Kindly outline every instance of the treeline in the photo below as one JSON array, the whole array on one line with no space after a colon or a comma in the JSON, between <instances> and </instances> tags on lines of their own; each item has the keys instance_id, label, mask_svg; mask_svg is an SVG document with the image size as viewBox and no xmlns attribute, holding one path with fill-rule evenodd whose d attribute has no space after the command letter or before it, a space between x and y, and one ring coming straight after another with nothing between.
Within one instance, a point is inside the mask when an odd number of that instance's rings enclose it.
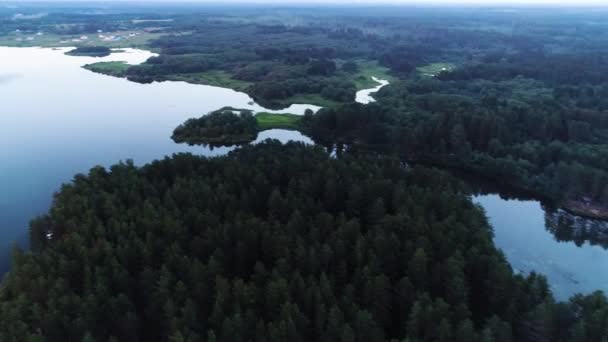
<instances>
[{"instance_id":1,"label":"treeline","mask_svg":"<svg viewBox=\"0 0 608 342\"><path fill-rule=\"evenodd\" d=\"M574 242L576 246L581 247L587 244L600 246L605 249L608 249L608 222L605 221L583 218L562 210L545 210L545 228L554 235L557 241Z\"/></svg>"},{"instance_id":2,"label":"treeline","mask_svg":"<svg viewBox=\"0 0 608 342\"><path fill-rule=\"evenodd\" d=\"M354 74L361 71L354 60L374 61L391 69L393 73L406 76L414 71L416 65L424 64L432 55L441 51L431 42L404 45L402 41L394 42L393 38L364 32L356 28L340 28L328 27L315 21L302 26L266 25L257 23L239 24L208 19L187 26L189 33L163 36L149 44L160 51L160 56L151 58L147 63L129 68L127 75L129 79L141 82L149 82L153 80L166 80L176 76L197 78L197 74L220 71L232 79L246 82L251 85L244 90L258 102L266 106L276 107L290 103L290 98L305 95L313 95L327 101L316 104L325 105L329 103L348 103L354 101L357 89ZM183 23L178 21L172 29L178 34ZM302 17L306 22L310 18Z\"/></svg>"},{"instance_id":3,"label":"treeline","mask_svg":"<svg viewBox=\"0 0 608 342\"><path fill-rule=\"evenodd\" d=\"M82 46L67 52L66 51L66 55L77 56L103 57L108 56L113 52L110 48L102 46Z\"/></svg>"},{"instance_id":4,"label":"treeline","mask_svg":"<svg viewBox=\"0 0 608 342\"><path fill-rule=\"evenodd\" d=\"M472 80L468 81L450 81L425 78L395 83L383 89L376 97L380 102L367 106L353 104L325 110L308 120L311 135L321 141L356 142L369 145L386 146L408 159L430 162L452 167L466 168L558 201L572 200L578 203L608 205L608 117L603 111L578 107L571 102L558 97L544 82L518 77L505 81Z\"/></svg>"},{"instance_id":5,"label":"treeline","mask_svg":"<svg viewBox=\"0 0 608 342\"><path fill-rule=\"evenodd\" d=\"M576 51L568 51L563 53L524 52L513 55L491 55L477 63L471 64L449 73L444 73L441 78L447 80L460 80L483 79L496 81L507 80L519 76L541 80L554 86L577 85L595 85L608 83L608 59L603 52L596 52L592 53Z\"/></svg>"},{"instance_id":6,"label":"treeline","mask_svg":"<svg viewBox=\"0 0 608 342\"><path fill-rule=\"evenodd\" d=\"M514 275L502 254L494 247L490 228L481 210L464 195L459 182L444 173L423 168L405 170L399 160L385 157L358 159L345 155L336 160L317 148L268 142L246 147L225 157L210 159L181 154L138 168L129 163L112 166L109 170L99 167L76 177L57 194L49 214L34 220L31 226L32 253L14 251L14 265L0 292L0 340L5 341L374 341L520 341L524 340L599 341L606 336L608 304L602 294L574 298L570 303L555 303L543 277Z\"/></svg>"}]
</instances>

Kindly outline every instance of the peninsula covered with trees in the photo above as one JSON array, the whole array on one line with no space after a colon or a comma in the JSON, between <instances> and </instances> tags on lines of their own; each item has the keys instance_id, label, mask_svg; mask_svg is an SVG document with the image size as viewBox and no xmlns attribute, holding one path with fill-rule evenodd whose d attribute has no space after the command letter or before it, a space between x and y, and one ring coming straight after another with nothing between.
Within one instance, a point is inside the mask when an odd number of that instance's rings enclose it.
<instances>
[{"instance_id":1,"label":"peninsula covered with trees","mask_svg":"<svg viewBox=\"0 0 608 342\"><path fill-rule=\"evenodd\" d=\"M556 303L543 277L515 275L491 239L491 230L481 210L470 202L459 182L445 173L425 168L404 169L399 159L383 157L331 157L321 149L293 143L266 142L255 146L247 146L225 157L207 158L181 154L138 168L129 163L91 170L88 175L78 175L58 193L49 214L34 220L31 227L32 253L14 252L14 265L0 292L0 338L4 341L354 341L422 340L443 341L518 341L536 339L559 341L600 341L608 322L608 304L601 294L574 297L569 303Z\"/></svg>"},{"instance_id":2,"label":"peninsula covered with trees","mask_svg":"<svg viewBox=\"0 0 608 342\"><path fill-rule=\"evenodd\" d=\"M307 110L305 116L290 114L254 113L250 110L238 109L230 107L226 107L197 118L193 118L188 120L174 130L172 138L176 143L200 144L216 146L245 144L254 141L260 131L271 129L303 129L303 118L307 118L313 115L312 110Z\"/></svg>"}]
</instances>

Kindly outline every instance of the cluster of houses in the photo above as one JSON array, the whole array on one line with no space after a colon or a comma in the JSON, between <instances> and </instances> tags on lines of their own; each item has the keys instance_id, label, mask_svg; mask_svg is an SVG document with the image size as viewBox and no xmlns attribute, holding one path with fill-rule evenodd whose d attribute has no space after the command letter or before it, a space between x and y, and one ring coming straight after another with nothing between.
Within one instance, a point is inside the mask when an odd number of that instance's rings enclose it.
<instances>
[{"instance_id":1,"label":"cluster of houses","mask_svg":"<svg viewBox=\"0 0 608 342\"><path fill-rule=\"evenodd\" d=\"M41 32L39 32L34 36L29 36L24 38L18 37L15 40L19 42L20 41L34 41L36 36L41 36L44 34ZM21 32L18 28L15 32L19 33Z\"/></svg>"}]
</instances>

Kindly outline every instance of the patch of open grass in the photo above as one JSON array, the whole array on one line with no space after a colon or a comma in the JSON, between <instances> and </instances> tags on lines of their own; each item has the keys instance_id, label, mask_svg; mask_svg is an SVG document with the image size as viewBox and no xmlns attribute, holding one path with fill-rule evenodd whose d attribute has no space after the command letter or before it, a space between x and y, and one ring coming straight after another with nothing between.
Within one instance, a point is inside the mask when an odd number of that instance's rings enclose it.
<instances>
[{"instance_id":1,"label":"patch of open grass","mask_svg":"<svg viewBox=\"0 0 608 342\"><path fill-rule=\"evenodd\" d=\"M275 101L283 106L287 107L292 104L309 104L318 106L323 107L330 107L339 105L339 102L327 99L323 97L319 94L299 94L290 97L286 99L277 101Z\"/></svg>"},{"instance_id":2,"label":"patch of open grass","mask_svg":"<svg viewBox=\"0 0 608 342\"><path fill-rule=\"evenodd\" d=\"M301 124L302 116L291 114L277 114L261 112L255 115L259 129L261 130L276 129L280 128L283 129L291 129L296 130L301 128Z\"/></svg>"},{"instance_id":3,"label":"patch of open grass","mask_svg":"<svg viewBox=\"0 0 608 342\"><path fill-rule=\"evenodd\" d=\"M455 65L451 63L433 63L420 67L418 67L417 70L422 76L434 77L438 75L443 71L450 71L454 69Z\"/></svg>"},{"instance_id":4,"label":"patch of open grass","mask_svg":"<svg viewBox=\"0 0 608 342\"><path fill-rule=\"evenodd\" d=\"M218 70L205 71L207 72L184 74L175 74L167 76L167 80L178 81L182 81L195 84L200 84L228 88L239 91L244 91L253 83L238 80L231 78L230 74L224 71Z\"/></svg>"},{"instance_id":5,"label":"patch of open grass","mask_svg":"<svg viewBox=\"0 0 608 342\"><path fill-rule=\"evenodd\" d=\"M389 69L380 65L377 61L359 60L355 60L359 68L358 72L352 75L354 84L358 90L369 89L378 86L378 83L371 78L374 77L391 82L395 81L395 78L389 74Z\"/></svg>"}]
</instances>

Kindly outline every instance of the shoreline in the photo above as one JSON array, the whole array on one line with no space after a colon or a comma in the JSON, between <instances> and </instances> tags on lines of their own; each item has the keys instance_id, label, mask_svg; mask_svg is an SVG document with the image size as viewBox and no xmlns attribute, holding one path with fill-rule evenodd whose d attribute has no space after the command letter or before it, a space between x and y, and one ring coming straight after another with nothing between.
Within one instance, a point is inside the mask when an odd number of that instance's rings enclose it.
<instances>
[{"instance_id":1,"label":"shoreline","mask_svg":"<svg viewBox=\"0 0 608 342\"><path fill-rule=\"evenodd\" d=\"M599 220L604 221L608 221L608 207L602 206L596 204L590 203L586 203L582 201L567 200L563 204L559 204L561 208L575 215L585 218Z\"/></svg>"}]
</instances>

